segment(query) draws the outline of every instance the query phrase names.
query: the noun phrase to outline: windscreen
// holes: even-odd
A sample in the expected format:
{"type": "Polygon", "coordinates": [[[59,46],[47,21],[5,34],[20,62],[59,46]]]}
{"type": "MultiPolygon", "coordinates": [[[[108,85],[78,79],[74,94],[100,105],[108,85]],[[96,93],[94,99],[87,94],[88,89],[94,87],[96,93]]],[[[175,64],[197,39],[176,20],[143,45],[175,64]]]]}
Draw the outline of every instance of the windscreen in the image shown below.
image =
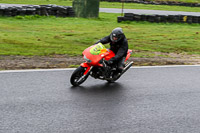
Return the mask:
{"type": "Polygon", "coordinates": [[[102,53],[106,52],[106,48],[102,43],[98,43],[98,44],[94,46],[94,47],[90,49],[90,53],[94,55],[98,55],[102,53]]]}

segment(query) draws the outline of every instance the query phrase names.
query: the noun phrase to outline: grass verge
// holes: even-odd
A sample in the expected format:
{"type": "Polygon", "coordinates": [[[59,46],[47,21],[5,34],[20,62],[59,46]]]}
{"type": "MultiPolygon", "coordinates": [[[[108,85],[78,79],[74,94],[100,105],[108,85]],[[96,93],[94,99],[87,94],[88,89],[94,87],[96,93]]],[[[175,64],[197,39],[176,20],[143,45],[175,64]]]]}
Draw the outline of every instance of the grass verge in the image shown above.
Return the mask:
{"type": "Polygon", "coordinates": [[[109,35],[113,28],[118,27],[122,27],[128,39],[129,43],[129,48],[134,50],[136,52],[132,55],[135,57],[150,57],[154,56],[151,52],[176,53],[195,54],[200,55],[200,37],[199,24],[191,24],[193,25],[185,24],[158,23],[140,22],[127,22],[117,23],[117,17],[121,14],[100,13],[100,17],[97,19],[71,18],[57,18],[52,16],[48,17],[34,16],[18,16],[13,18],[9,17],[0,17],[0,55],[16,55],[29,56],[40,55],[38,56],[47,55],[61,55],[66,54],[71,56],[80,55],[85,48],[93,44],[104,36],[109,35]]]}

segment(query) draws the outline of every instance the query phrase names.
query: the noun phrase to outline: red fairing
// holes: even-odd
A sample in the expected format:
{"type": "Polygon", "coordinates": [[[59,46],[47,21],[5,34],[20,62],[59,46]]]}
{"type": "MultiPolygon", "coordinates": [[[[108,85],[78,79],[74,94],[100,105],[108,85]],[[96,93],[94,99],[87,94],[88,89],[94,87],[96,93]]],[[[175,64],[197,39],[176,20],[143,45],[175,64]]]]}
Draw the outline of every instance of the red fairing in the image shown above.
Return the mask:
{"type": "Polygon", "coordinates": [[[115,54],[113,51],[109,50],[107,50],[109,51],[105,53],[109,56],[105,56],[105,60],[109,60],[116,55],[115,54]]]}
{"type": "Polygon", "coordinates": [[[87,58],[91,60],[91,63],[87,63],[89,62],[86,63],[90,66],[102,66],[102,64],[99,64],[99,61],[103,58],[105,58],[105,60],[108,60],[115,56],[114,52],[110,50],[107,50],[107,52],[97,55],[94,55],[90,53],[90,48],[91,50],[92,46],[88,48],[83,51],[83,56],[84,54],[87,58]]]}
{"type": "MultiPolygon", "coordinates": [[[[104,58],[105,60],[109,60],[116,55],[115,54],[113,51],[112,51],[108,49],[104,49],[104,51],[97,54],[95,52],[95,54],[90,51],[92,50],[90,49],[95,50],[91,48],[96,48],[95,47],[95,45],[92,46],[84,50],[82,54],[83,54],[83,58],[87,61],[83,63],[82,62],[81,66],[87,68],[85,72],[84,73],[85,76],[89,71],[91,67],[92,66],[96,66],[103,67],[103,65],[99,63],[100,60],[104,58]]],[[[128,59],[132,53],[132,50],[129,49],[127,53],[127,55],[125,61],[128,60],[128,59]]]]}
{"type": "Polygon", "coordinates": [[[81,66],[84,67],[91,67],[88,63],[84,62],[86,63],[81,63],[81,66]]]}
{"type": "Polygon", "coordinates": [[[86,67],[87,68],[85,72],[84,71],[84,75],[86,75],[90,69],[91,67],[88,63],[84,62],[86,63],[81,63],[81,64],[82,67],[86,67]]]}
{"type": "Polygon", "coordinates": [[[130,57],[132,53],[132,50],[129,49],[127,53],[127,55],[125,61],[127,61],[130,57]]]}

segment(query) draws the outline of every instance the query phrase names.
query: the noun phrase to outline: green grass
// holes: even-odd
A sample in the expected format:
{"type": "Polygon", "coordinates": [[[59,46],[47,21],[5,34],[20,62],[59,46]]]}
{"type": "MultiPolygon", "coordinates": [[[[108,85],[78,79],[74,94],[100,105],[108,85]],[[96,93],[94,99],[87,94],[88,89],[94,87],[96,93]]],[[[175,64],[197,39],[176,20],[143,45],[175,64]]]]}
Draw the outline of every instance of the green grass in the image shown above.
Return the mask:
{"type": "MultiPolygon", "coordinates": [[[[160,10],[177,11],[181,11],[196,12],[200,12],[200,8],[198,7],[190,7],[176,6],[158,5],[149,5],[143,4],[129,3],[125,3],[124,6],[124,8],[129,9],[143,9],[156,10],[160,10]]],[[[72,6],[72,0],[0,0],[0,3],[18,4],[31,4],[35,5],[48,4],[54,4],[59,5],[72,6]]],[[[122,7],[122,3],[116,2],[100,2],[100,7],[103,8],[120,8],[122,7]]],[[[174,1],[191,2],[200,2],[199,0],[172,0],[174,1]]],[[[165,1],[170,1],[168,0],[162,0],[165,1]]]]}
{"type": "Polygon", "coordinates": [[[13,17],[0,17],[0,55],[27,55],[31,56],[36,55],[45,55],[66,54],[72,56],[77,55],[81,55],[82,51],[89,46],[93,44],[101,38],[107,35],[109,35],[113,28],[118,27],[122,27],[128,39],[129,43],[129,48],[138,52],[134,53],[135,57],[147,57],[153,56],[152,52],[178,53],[195,54],[200,55],[200,35],[199,24],[195,24],[191,25],[187,24],[172,24],[168,23],[166,24],[162,23],[158,24],[157,23],[139,22],[127,22],[117,23],[116,19],[119,14],[100,13],[100,18],[96,19],[72,18],[40,17],[42,16],[28,16],[22,17],[20,16],[12,18],[13,17]]]}

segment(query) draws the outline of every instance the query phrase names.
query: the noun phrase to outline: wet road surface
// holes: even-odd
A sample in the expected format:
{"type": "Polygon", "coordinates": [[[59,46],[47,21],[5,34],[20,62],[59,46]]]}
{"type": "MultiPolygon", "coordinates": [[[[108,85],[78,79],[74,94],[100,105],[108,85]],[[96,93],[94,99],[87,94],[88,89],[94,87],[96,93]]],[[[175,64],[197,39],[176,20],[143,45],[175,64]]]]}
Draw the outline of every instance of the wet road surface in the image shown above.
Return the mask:
{"type": "Polygon", "coordinates": [[[25,71],[0,71],[0,133],[47,133],[53,133],[57,132],[62,133],[92,133],[96,132],[113,133],[113,132],[120,133],[177,133],[200,132],[200,126],[200,66],[182,66],[180,67],[147,67],[131,68],[115,83],[109,84],[105,81],[103,81],[89,77],[80,87],[71,87],[69,80],[73,70],[47,70],[25,71]]]}

